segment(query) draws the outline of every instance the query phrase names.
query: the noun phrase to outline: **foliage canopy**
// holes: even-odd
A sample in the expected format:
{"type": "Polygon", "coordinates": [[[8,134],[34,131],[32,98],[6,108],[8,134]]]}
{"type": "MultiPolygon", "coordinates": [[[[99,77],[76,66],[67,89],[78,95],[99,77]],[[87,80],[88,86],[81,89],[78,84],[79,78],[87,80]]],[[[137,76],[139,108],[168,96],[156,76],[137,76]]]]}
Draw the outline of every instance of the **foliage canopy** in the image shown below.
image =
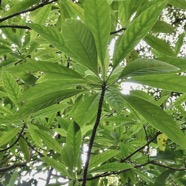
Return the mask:
{"type": "Polygon", "coordinates": [[[0,6],[0,137],[0,173],[1,185],[37,185],[37,179],[29,177],[29,174],[47,173],[45,181],[46,185],[112,185],[186,185],[186,134],[185,113],[186,87],[185,82],[186,58],[183,50],[185,46],[185,34],[184,27],[186,16],[184,12],[186,5],[186,0],[82,0],[77,1],[65,0],[20,0],[16,2],[12,0],[2,0],[0,6]],[[120,93],[126,88],[126,82],[140,84],[139,90],[132,90],[128,95],[120,93]],[[111,50],[114,44],[113,55],[111,50]]]}

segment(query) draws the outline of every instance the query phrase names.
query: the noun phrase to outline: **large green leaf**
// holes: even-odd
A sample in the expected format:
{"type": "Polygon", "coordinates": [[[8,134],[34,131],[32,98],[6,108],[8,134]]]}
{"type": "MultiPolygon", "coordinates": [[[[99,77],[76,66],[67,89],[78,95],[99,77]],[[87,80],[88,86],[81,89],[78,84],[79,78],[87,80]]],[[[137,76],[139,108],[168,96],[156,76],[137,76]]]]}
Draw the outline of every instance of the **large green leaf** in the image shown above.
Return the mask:
{"type": "Polygon", "coordinates": [[[157,129],[166,134],[170,139],[184,148],[186,147],[186,137],[178,127],[171,116],[169,116],[166,112],[162,111],[159,107],[156,106],[151,103],[136,97],[132,96],[124,96],[125,101],[140,114],[153,126],[157,129]]]}
{"type": "Polygon", "coordinates": [[[44,95],[40,97],[38,97],[31,99],[22,106],[15,116],[16,118],[20,118],[25,117],[33,113],[37,112],[42,109],[48,107],[65,99],[75,95],[79,93],[83,92],[83,90],[69,89],[70,90],[57,91],[44,95]]]}
{"type": "Polygon", "coordinates": [[[17,128],[13,128],[9,130],[2,134],[0,138],[0,147],[1,147],[13,139],[17,134],[17,132],[20,130],[17,128]]]}
{"type": "Polygon", "coordinates": [[[19,12],[26,9],[35,4],[40,2],[40,0],[33,0],[31,1],[24,0],[20,1],[13,5],[4,15],[4,16],[8,16],[15,13],[19,12]]]}
{"type": "Polygon", "coordinates": [[[48,148],[53,150],[59,153],[61,153],[62,148],[58,142],[56,142],[58,141],[54,139],[51,134],[49,134],[41,130],[35,130],[35,131],[42,140],[43,142],[48,148]]]}
{"type": "Polygon", "coordinates": [[[96,156],[91,157],[90,163],[89,165],[89,169],[91,169],[97,167],[101,164],[105,162],[111,158],[116,156],[116,155],[120,153],[120,151],[116,150],[108,150],[102,153],[94,155],[96,156]]]}
{"type": "Polygon", "coordinates": [[[124,58],[129,54],[143,37],[145,37],[145,36],[155,23],[156,22],[159,15],[167,3],[167,0],[159,0],[154,4],[141,13],[128,27],[124,34],[121,36],[120,37],[116,43],[113,59],[114,67],[116,67],[122,60],[124,58]]]}
{"type": "Polygon", "coordinates": [[[124,78],[127,77],[143,75],[152,74],[156,74],[168,72],[178,71],[179,69],[177,67],[167,63],[160,61],[161,60],[150,59],[140,58],[142,59],[138,59],[130,63],[125,67],[120,76],[120,78],[124,78]]]}
{"type": "Polygon", "coordinates": [[[170,4],[174,6],[182,9],[186,9],[186,1],[184,0],[170,0],[169,3],[170,4]]]}
{"type": "Polygon", "coordinates": [[[61,75],[61,80],[62,78],[69,79],[83,79],[82,76],[75,71],[66,67],[63,66],[56,63],[52,63],[41,61],[30,61],[27,63],[23,63],[23,64],[8,68],[6,70],[11,73],[18,75],[22,73],[29,72],[33,72],[38,71],[52,74],[57,75],[61,75]]]}
{"type": "Polygon", "coordinates": [[[64,11],[67,11],[71,18],[76,18],[78,17],[82,20],[84,20],[84,12],[83,8],[78,5],[78,4],[68,0],[62,0],[58,2],[60,6],[61,10],[61,14],[63,14],[64,11]],[[66,10],[63,9],[65,8],[66,10]]]}
{"type": "Polygon", "coordinates": [[[177,75],[175,74],[160,74],[162,75],[156,74],[151,74],[153,75],[134,76],[129,79],[127,79],[127,82],[133,82],[141,84],[148,85],[154,87],[160,88],[171,91],[182,92],[186,92],[186,86],[185,81],[186,83],[186,77],[177,75]]]}
{"type": "Polygon", "coordinates": [[[95,119],[97,113],[98,101],[99,103],[99,98],[98,94],[90,95],[89,97],[86,93],[85,96],[80,100],[79,101],[75,107],[72,111],[72,116],[77,123],[81,126],[86,125],[84,124],[88,124],[94,119],[95,119]]]}
{"type": "Polygon", "coordinates": [[[106,92],[105,97],[105,99],[108,104],[114,109],[115,109],[117,113],[119,113],[123,110],[124,106],[124,102],[122,101],[123,99],[120,92],[118,91],[120,90],[114,89],[110,89],[106,92]]]}
{"type": "Polygon", "coordinates": [[[118,163],[106,163],[108,164],[104,164],[89,171],[89,172],[94,173],[106,172],[115,171],[119,171],[128,169],[132,169],[134,167],[130,164],[118,163]]]}
{"type": "Polygon", "coordinates": [[[70,177],[70,176],[67,169],[65,165],[60,162],[55,160],[54,158],[46,157],[42,157],[41,160],[45,162],[48,166],[50,166],[55,169],[55,170],[60,172],[61,174],[61,176],[66,176],[70,177]]]}
{"type": "Polygon", "coordinates": [[[156,33],[160,33],[158,32],[163,33],[170,33],[170,34],[174,32],[174,27],[171,25],[163,21],[157,20],[157,21],[153,27],[151,31],[156,33]]]}
{"type": "Polygon", "coordinates": [[[182,72],[186,70],[186,58],[182,58],[170,57],[162,57],[157,60],[160,60],[175,66],[179,68],[180,70],[180,72],[182,72]]]}
{"type": "Polygon", "coordinates": [[[81,150],[81,132],[80,128],[78,124],[74,122],[75,123],[70,124],[70,125],[67,131],[66,144],[68,148],[68,149],[73,156],[72,155],[73,159],[71,160],[73,163],[74,167],[75,167],[80,157],[81,153],[80,154],[81,150]]]}
{"type": "Polygon", "coordinates": [[[52,27],[47,26],[47,27],[42,25],[36,24],[31,23],[33,24],[28,24],[28,26],[36,32],[47,41],[53,45],[54,46],[61,51],[65,53],[71,57],[76,60],[80,60],[76,58],[68,48],[65,43],[63,37],[62,33],[56,29],[52,27]]]}
{"type": "Polygon", "coordinates": [[[18,101],[19,97],[21,94],[21,90],[19,86],[16,81],[16,80],[10,73],[3,71],[2,74],[2,78],[5,90],[6,90],[8,96],[12,101],[14,103],[18,105],[19,105],[18,101]]]}
{"type": "Polygon", "coordinates": [[[144,39],[147,44],[149,44],[152,48],[156,50],[164,56],[174,56],[172,57],[176,56],[175,52],[171,49],[170,45],[163,40],[156,37],[152,35],[148,34],[144,39]]]}
{"type": "Polygon", "coordinates": [[[104,67],[104,61],[108,44],[108,43],[110,36],[111,21],[110,18],[110,9],[108,4],[106,0],[93,0],[95,1],[90,0],[86,0],[85,3],[84,7],[85,11],[85,22],[93,34],[95,41],[98,54],[98,55],[103,67],[104,67]]]}
{"type": "Polygon", "coordinates": [[[81,60],[79,62],[83,65],[87,67],[91,70],[97,74],[98,70],[97,59],[97,53],[94,38],[91,32],[81,21],[73,19],[67,19],[65,23],[64,23],[62,27],[62,31],[64,38],[64,40],[68,47],[77,58],[81,60]]]}

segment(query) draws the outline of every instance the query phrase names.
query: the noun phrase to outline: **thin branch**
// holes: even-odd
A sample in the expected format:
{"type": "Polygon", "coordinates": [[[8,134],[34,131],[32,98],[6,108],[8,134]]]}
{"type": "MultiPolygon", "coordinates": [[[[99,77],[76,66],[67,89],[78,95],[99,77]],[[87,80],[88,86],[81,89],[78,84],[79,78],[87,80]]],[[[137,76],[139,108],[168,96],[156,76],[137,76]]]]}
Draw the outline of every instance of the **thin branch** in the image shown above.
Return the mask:
{"type": "Polygon", "coordinates": [[[46,182],[46,186],[49,184],[52,174],[53,168],[50,168],[48,174],[46,182]]]}
{"type": "Polygon", "coordinates": [[[159,131],[155,136],[144,145],[139,148],[132,153],[128,156],[120,161],[120,162],[124,162],[130,158],[138,152],[142,150],[157,138],[157,137],[160,133],[159,131]]]}
{"type": "Polygon", "coordinates": [[[27,26],[17,25],[0,25],[0,28],[9,28],[16,29],[14,28],[22,29],[26,29],[30,30],[31,28],[27,26]]]}
{"type": "Polygon", "coordinates": [[[8,171],[14,169],[18,167],[22,167],[26,166],[27,162],[22,162],[24,163],[19,163],[11,165],[6,167],[0,168],[0,173],[5,173],[3,172],[8,171]]]}
{"type": "Polygon", "coordinates": [[[92,134],[90,139],[89,146],[87,154],[87,159],[85,163],[85,165],[83,177],[83,181],[82,186],[86,186],[87,176],[87,175],[89,164],[91,152],[93,145],[97,129],[99,125],[100,120],[102,111],[102,107],[104,99],[104,97],[106,89],[106,82],[104,82],[102,86],[101,96],[100,97],[99,104],[98,108],[96,121],[93,128],[92,134]]]}
{"type": "Polygon", "coordinates": [[[127,29],[125,28],[121,28],[121,29],[114,31],[110,32],[110,35],[116,34],[125,30],[127,29]]]}
{"type": "Polygon", "coordinates": [[[182,21],[186,20],[186,16],[185,18],[177,18],[172,24],[180,23],[182,21]]]}
{"type": "Polygon", "coordinates": [[[34,7],[21,11],[13,14],[0,19],[0,23],[4,21],[14,17],[20,15],[24,13],[31,12],[45,6],[54,2],[57,2],[57,0],[53,0],[49,1],[45,1],[34,7]]]}
{"type": "Polygon", "coordinates": [[[8,147],[4,149],[0,150],[0,152],[6,151],[13,147],[16,143],[17,145],[17,143],[21,137],[23,132],[25,128],[25,123],[24,123],[22,128],[20,132],[19,133],[18,137],[17,138],[14,142],[15,143],[13,143],[8,147]]]}
{"type": "Polygon", "coordinates": [[[41,157],[43,157],[45,156],[41,153],[35,148],[33,148],[35,147],[31,145],[24,137],[24,136],[21,135],[21,136],[25,141],[31,149],[38,153],[41,157]]]}
{"type": "MultiPolygon", "coordinates": [[[[146,128],[146,126],[143,126],[143,128],[145,133],[147,144],[149,141],[148,136],[146,128]]],[[[149,145],[148,143],[147,148],[148,162],[150,159],[150,153],[149,155],[150,145],[149,147],[150,143],[149,145]]]]}

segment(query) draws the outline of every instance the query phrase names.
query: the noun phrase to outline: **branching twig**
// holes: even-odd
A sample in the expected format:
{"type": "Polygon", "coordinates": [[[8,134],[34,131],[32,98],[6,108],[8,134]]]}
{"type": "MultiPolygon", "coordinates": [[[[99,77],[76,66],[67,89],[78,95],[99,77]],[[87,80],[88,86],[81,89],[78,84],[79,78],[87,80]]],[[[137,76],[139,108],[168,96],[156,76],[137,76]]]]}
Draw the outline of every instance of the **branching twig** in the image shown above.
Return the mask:
{"type": "Polygon", "coordinates": [[[18,167],[22,167],[26,166],[27,162],[22,162],[24,163],[19,163],[11,165],[6,167],[0,168],[0,172],[5,173],[3,172],[8,171],[14,169],[18,167]]]}
{"type": "Polygon", "coordinates": [[[147,146],[157,138],[157,137],[160,133],[159,131],[155,136],[144,145],[139,148],[132,153],[128,156],[121,160],[120,162],[124,162],[130,158],[138,152],[140,151],[147,146]]]}
{"type": "Polygon", "coordinates": [[[46,182],[46,186],[49,184],[52,174],[53,168],[50,168],[48,174],[46,182]]]}
{"type": "Polygon", "coordinates": [[[93,145],[96,133],[100,120],[102,111],[102,107],[104,99],[104,97],[106,89],[106,82],[104,82],[102,86],[102,90],[99,102],[99,104],[98,108],[96,121],[94,125],[92,133],[89,144],[87,155],[87,159],[85,163],[85,165],[83,177],[83,181],[82,186],[85,186],[86,185],[87,175],[89,164],[91,152],[93,145]]]}
{"type": "Polygon", "coordinates": [[[17,138],[14,142],[15,143],[13,143],[8,147],[4,149],[0,150],[0,152],[6,151],[13,147],[16,143],[17,145],[17,143],[19,140],[20,139],[25,127],[25,123],[24,123],[22,128],[20,132],[19,133],[18,137],[17,138]]]}
{"type": "Polygon", "coordinates": [[[45,156],[41,153],[31,145],[28,141],[28,140],[25,139],[24,136],[21,135],[21,136],[26,142],[30,148],[36,152],[42,157],[43,157],[45,156]]]}
{"type": "Polygon", "coordinates": [[[22,14],[25,13],[33,11],[45,6],[46,5],[50,4],[57,1],[58,0],[53,0],[49,1],[45,1],[47,2],[44,1],[43,3],[41,3],[38,5],[34,7],[21,11],[13,14],[0,19],[0,23],[4,21],[14,17],[22,14]]]}

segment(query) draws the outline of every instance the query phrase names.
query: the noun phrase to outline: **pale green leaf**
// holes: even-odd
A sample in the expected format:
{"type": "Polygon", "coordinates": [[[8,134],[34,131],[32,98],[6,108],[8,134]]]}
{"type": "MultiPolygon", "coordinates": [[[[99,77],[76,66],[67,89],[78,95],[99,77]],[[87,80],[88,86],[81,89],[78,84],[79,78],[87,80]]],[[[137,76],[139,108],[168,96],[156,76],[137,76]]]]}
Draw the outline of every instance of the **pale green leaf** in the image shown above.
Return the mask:
{"type": "Polygon", "coordinates": [[[152,104],[151,103],[136,97],[132,96],[124,96],[125,101],[132,107],[140,114],[154,127],[164,133],[174,142],[178,144],[182,147],[185,148],[186,146],[186,137],[178,127],[171,116],[170,116],[165,112],[158,107],[152,104]]]}
{"type": "Polygon", "coordinates": [[[41,160],[47,164],[49,166],[55,169],[55,170],[60,172],[61,174],[61,176],[66,176],[70,177],[70,176],[67,169],[65,165],[60,162],[55,160],[55,159],[48,157],[42,157],[41,160]]]}
{"type": "Polygon", "coordinates": [[[1,113],[5,115],[12,115],[13,114],[7,107],[0,105],[0,113],[1,113]]]}
{"type": "Polygon", "coordinates": [[[134,167],[130,164],[118,163],[106,163],[108,164],[104,164],[100,166],[95,168],[88,172],[94,173],[107,172],[126,170],[129,170],[133,168],[134,167]]]}
{"type": "Polygon", "coordinates": [[[155,23],[156,22],[158,17],[163,9],[167,3],[167,0],[159,0],[159,1],[148,8],[144,11],[130,24],[125,32],[119,39],[116,43],[113,59],[114,63],[114,67],[115,67],[129,54],[143,37],[145,37],[145,36],[155,23]]]}
{"type": "Polygon", "coordinates": [[[148,34],[144,39],[146,43],[150,45],[151,47],[160,53],[164,56],[174,56],[172,57],[176,56],[175,52],[172,49],[168,43],[167,43],[163,40],[156,37],[152,35],[148,34]]]}
{"type": "Polygon", "coordinates": [[[178,55],[182,46],[184,42],[184,39],[186,35],[185,33],[181,33],[183,34],[180,34],[177,41],[175,45],[175,49],[174,49],[176,54],[178,55]]]}
{"type": "Polygon", "coordinates": [[[170,4],[181,9],[185,9],[186,11],[186,1],[184,0],[170,0],[169,3],[170,4]]]}
{"type": "Polygon", "coordinates": [[[5,90],[6,90],[8,96],[12,101],[14,103],[18,105],[19,104],[18,101],[19,97],[21,94],[21,90],[19,86],[16,81],[16,80],[10,73],[3,71],[1,75],[2,75],[2,78],[5,90]]]}
{"type": "Polygon", "coordinates": [[[78,124],[74,122],[75,123],[71,123],[67,131],[66,144],[68,147],[73,156],[73,159],[70,161],[73,161],[73,164],[75,167],[78,161],[80,156],[81,144],[81,132],[80,128],[78,124]]]}
{"type": "Polygon", "coordinates": [[[120,113],[124,107],[124,104],[123,99],[120,92],[118,91],[120,90],[114,89],[110,89],[106,92],[105,97],[105,99],[108,104],[114,109],[115,109],[117,113],[120,113]]]}
{"type": "Polygon", "coordinates": [[[37,146],[38,145],[40,147],[42,147],[42,143],[41,139],[38,135],[36,130],[38,130],[38,127],[37,127],[33,125],[28,125],[28,130],[30,134],[31,137],[37,146]]]}
{"type": "Polygon", "coordinates": [[[0,138],[0,147],[1,147],[6,144],[14,138],[17,134],[19,130],[18,128],[14,128],[12,129],[11,129],[3,133],[0,138]]]}
{"type": "Polygon", "coordinates": [[[137,76],[151,74],[156,74],[176,71],[180,70],[177,67],[159,60],[152,59],[148,59],[142,58],[140,59],[138,59],[130,63],[125,67],[120,76],[120,78],[130,77],[133,76],[137,76]]]}
{"type": "Polygon", "coordinates": [[[141,84],[148,85],[154,87],[160,88],[171,91],[180,92],[186,92],[186,86],[185,81],[186,83],[186,77],[177,75],[175,74],[160,74],[162,75],[156,74],[151,74],[153,75],[134,76],[129,79],[127,79],[127,82],[133,82],[141,84]]]}
{"type": "Polygon", "coordinates": [[[98,56],[101,62],[103,67],[104,67],[104,62],[108,44],[110,36],[111,21],[110,18],[110,9],[108,4],[106,0],[86,0],[85,3],[84,7],[85,11],[85,22],[93,34],[95,40],[98,56]]]}
{"type": "Polygon", "coordinates": [[[64,23],[62,27],[62,31],[65,43],[72,52],[80,61],[77,62],[79,62],[83,65],[87,67],[91,70],[92,70],[96,75],[98,71],[97,58],[97,53],[94,38],[91,32],[81,21],[73,19],[67,19],[65,23],[64,23]]]}
{"type": "Polygon", "coordinates": [[[26,9],[30,7],[35,4],[40,2],[40,0],[31,0],[33,1],[22,0],[22,1],[15,3],[4,15],[4,16],[8,16],[12,14],[14,14],[21,11],[26,9]]]}
{"type": "Polygon", "coordinates": [[[97,109],[99,100],[99,98],[98,94],[93,95],[89,96],[86,94],[77,104],[73,110],[72,113],[72,115],[75,121],[81,126],[86,125],[84,124],[88,124],[94,119],[95,119],[97,113],[97,109]]]}
{"type": "Polygon", "coordinates": [[[151,31],[157,33],[170,33],[170,34],[174,32],[174,27],[171,25],[163,21],[157,20],[157,21],[153,27],[151,31]]]}
{"type": "Polygon", "coordinates": [[[53,138],[51,134],[50,135],[47,133],[41,130],[35,130],[35,131],[42,140],[45,145],[50,149],[55,151],[59,153],[61,153],[62,148],[59,143],[58,143],[56,139],[53,138]]]}
{"type": "Polygon", "coordinates": [[[15,116],[16,117],[20,118],[24,117],[23,118],[33,113],[37,112],[42,109],[48,107],[61,101],[77,94],[83,92],[83,90],[69,89],[68,90],[58,91],[47,94],[40,97],[37,97],[33,99],[31,99],[22,106],[15,116]]]}
{"type": "Polygon", "coordinates": [[[89,166],[89,170],[93,168],[97,167],[101,164],[105,162],[111,158],[116,156],[116,155],[120,153],[120,151],[116,150],[107,150],[107,151],[97,154],[94,156],[92,157],[91,155],[91,158],[89,166]]]}
{"type": "Polygon", "coordinates": [[[20,138],[19,141],[20,149],[23,154],[26,161],[29,161],[30,159],[30,157],[31,153],[30,155],[30,150],[28,145],[24,139],[22,138],[20,138]]]}

